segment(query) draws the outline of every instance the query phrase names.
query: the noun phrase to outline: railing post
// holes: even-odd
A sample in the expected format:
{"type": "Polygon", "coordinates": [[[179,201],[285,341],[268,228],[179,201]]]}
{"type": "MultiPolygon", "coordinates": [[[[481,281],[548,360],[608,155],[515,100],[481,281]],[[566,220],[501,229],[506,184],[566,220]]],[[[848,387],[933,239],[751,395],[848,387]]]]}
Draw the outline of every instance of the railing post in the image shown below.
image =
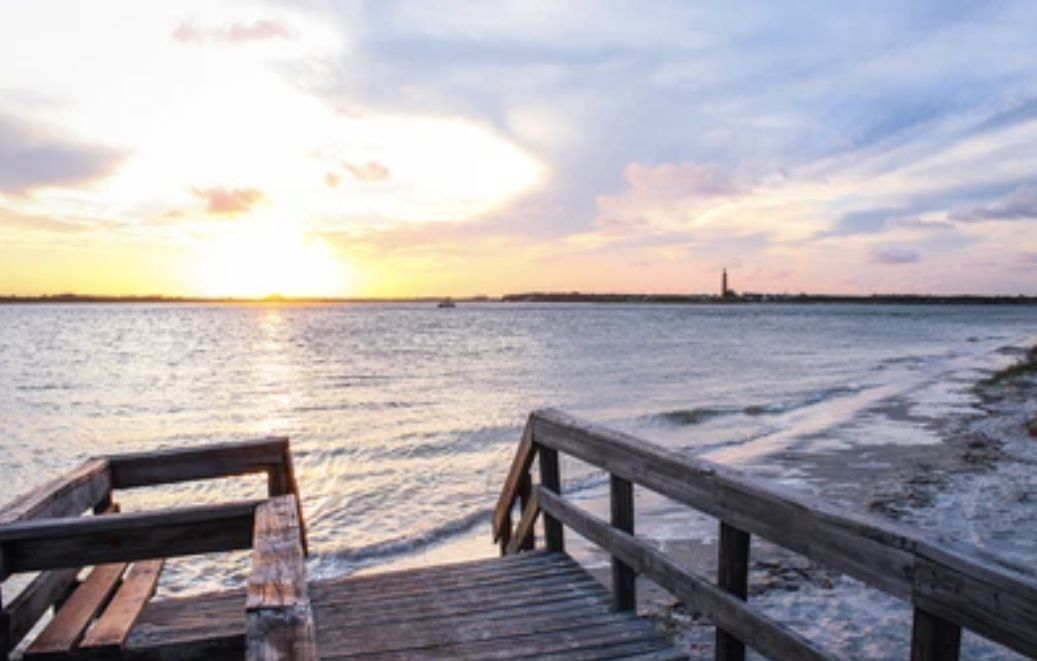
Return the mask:
{"type": "MultiPolygon", "coordinates": [[[[0,586],[0,661],[8,661],[11,646],[11,626],[10,615],[3,607],[2,586],[0,586]]],[[[2,558],[0,558],[0,563],[2,563],[2,558]]]]}
{"type": "MultiPolygon", "coordinates": [[[[742,600],[746,600],[748,593],[748,575],[750,548],[750,534],[721,521],[718,549],[718,586],[742,600]]],[[[742,641],[717,626],[715,640],[715,658],[719,661],[743,661],[745,657],[745,647],[742,641]]]]}
{"type": "Polygon", "coordinates": [[[960,651],[961,627],[919,608],[914,608],[911,649],[911,661],[958,661],[960,651]]]}
{"type": "Polygon", "coordinates": [[[506,555],[508,546],[511,540],[512,532],[512,520],[510,511],[504,514],[502,526],[500,530],[499,543],[500,554],[502,557],[506,555]]]}
{"type": "MultiPolygon", "coordinates": [[[[560,476],[557,449],[541,446],[538,448],[541,483],[544,489],[560,494],[560,476]]],[[[551,551],[560,552],[564,551],[564,541],[562,523],[545,512],[543,516],[546,546],[551,551]]]]}
{"type": "MultiPolygon", "coordinates": [[[[531,498],[532,490],[532,483],[530,474],[527,472],[520,483],[519,488],[519,497],[520,509],[523,513],[531,498]]],[[[530,532],[522,542],[519,548],[521,550],[533,550],[535,547],[535,536],[532,528],[530,532]]]]}
{"type": "MultiPolygon", "coordinates": [[[[611,473],[610,480],[611,522],[613,526],[632,535],[634,531],[634,494],[632,482],[611,473]]],[[[611,559],[613,596],[613,603],[616,610],[636,610],[636,574],[631,567],[623,563],[613,555],[611,559]]]]}

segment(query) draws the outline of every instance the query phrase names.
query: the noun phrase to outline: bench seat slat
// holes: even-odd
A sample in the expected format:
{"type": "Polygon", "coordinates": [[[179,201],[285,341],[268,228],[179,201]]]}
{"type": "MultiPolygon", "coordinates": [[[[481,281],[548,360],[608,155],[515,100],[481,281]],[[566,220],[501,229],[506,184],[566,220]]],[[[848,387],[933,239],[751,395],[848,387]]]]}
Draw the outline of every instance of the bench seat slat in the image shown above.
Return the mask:
{"type": "Polygon", "coordinates": [[[68,652],[80,641],[86,628],[99,611],[104,607],[115,590],[126,567],[126,563],[114,563],[94,567],[84,582],[71,596],[26,651],[25,657],[30,658],[34,656],[68,652]]]}
{"type": "Polygon", "coordinates": [[[108,606],[80,643],[80,648],[121,648],[127,639],[130,630],[147,602],[154,593],[164,563],[163,559],[136,562],[127,573],[122,584],[108,606]]]}

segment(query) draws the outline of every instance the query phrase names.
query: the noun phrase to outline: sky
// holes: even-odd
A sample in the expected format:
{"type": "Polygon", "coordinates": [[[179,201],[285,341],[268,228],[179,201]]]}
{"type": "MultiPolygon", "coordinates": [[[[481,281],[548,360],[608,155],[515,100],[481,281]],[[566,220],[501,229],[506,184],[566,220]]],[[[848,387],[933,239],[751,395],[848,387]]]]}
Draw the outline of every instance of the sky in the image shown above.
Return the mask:
{"type": "Polygon", "coordinates": [[[0,294],[94,293],[223,296],[459,296],[534,291],[715,293],[725,267],[736,290],[757,292],[1037,294],[1037,2],[688,2],[548,1],[194,2],[0,0],[0,294]]]}

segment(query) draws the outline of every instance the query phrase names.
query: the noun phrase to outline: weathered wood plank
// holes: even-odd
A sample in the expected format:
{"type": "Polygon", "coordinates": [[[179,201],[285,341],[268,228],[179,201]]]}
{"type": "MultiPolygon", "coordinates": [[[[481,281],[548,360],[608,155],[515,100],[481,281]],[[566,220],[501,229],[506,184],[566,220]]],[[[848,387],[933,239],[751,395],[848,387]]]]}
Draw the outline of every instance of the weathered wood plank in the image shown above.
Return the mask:
{"type": "Polygon", "coordinates": [[[111,489],[111,481],[107,462],[102,459],[93,459],[85,462],[72,471],[44,484],[0,509],[0,524],[34,519],[64,517],[79,515],[99,504],[107,497],[111,489]]]}
{"type": "Polygon", "coordinates": [[[923,542],[918,545],[913,600],[916,606],[936,616],[965,627],[1026,655],[1037,658],[1037,579],[1014,568],[1006,567],[984,553],[945,540],[939,543],[923,542]]]}
{"type": "Polygon", "coordinates": [[[119,584],[120,579],[127,566],[122,563],[114,563],[94,567],[84,582],[72,595],[39,635],[35,638],[25,653],[26,658],[66,653],[76,646],[84,634],[86,628],[97,613],[104,607],[119,584]]]}
{"type": "Polygon", "coordinates": [[[486,584],[501,581],[534,580],[539,576],[562,570],[571,571],[581,570],[577,563],[560,554],[533,551],[511,556],[445,565],[439,565],[318,581],[310,584],[311,602],[343,594],[355,595],[367,592],[386,594],[415,587],[436,590],[459,585],[468,586],[474,583],[486,584]]]}
{"type": "Polygon", "coordinates": [[[871,516],[844,511],[818,499],[775,485],[767,484],[711,462],[684,457],[641,439],[579,420],[556,410],[536,411],[531,416],[534,443],[560,450],[720,519],[748,533],[758,535],[861,580],[874,587],[909,600],[929,612],[966,627],[1022,653],[1037,656],[1037,577],[983,559],[977,549],[951,553],[944,544],[930,544],[906,527],[871,516]]]}
{"type": "Polygon", "coordinates": [[[258,506],[255,511],[254,532],[252,548],[251,568],[246,589],[246,610],[292,607],[309,602],[304,561],[300,540],[300,531],[294,497],[289,495],[272,498],[258,506]]]}
{"type": "MultiPolygon", "coordinates": [[[[635,522],[633,486],[631,482],[615,475],[610,475],[610,513],[612,525],[618,529],[633,535],[635,522]]],[[[633,569],[616,557],[611,556],[611,567],[614,605],[617,610],[636,611],[636,574],[633,569]]]]}
{"type": "Polygon", "coordinates": [[[510,518],[510,512],[519,494],[519,487],[524,477],[528,475],[536,452],[531,437],[531,425],[527,422],[515,456],[505,480],[500,497],[494,511],[492,519],[493,539],[497,542],[503,533],[506,518],[510,518]]]}
{"type": "MultiPolygon", "coordinates": [[[[717,585],[740,600],[746,600],[748,593],[748,580],[750,553],[750,535],[721,521],[719,535],[717,585]]],[[[717,626],[715,634],[715,658],[724,661],[743,661],[745,657],[745,645],[737,638],[717,626]]]]}
{"type": "Polygon", "coordinates": [[[510,577],[504,576],[488,579],[424,586],[416,586],[407,589],[387,587],[385,591],[357,591],[345,589],[326,594],[320,598],[320,603],[326,605],[339,603],[359,607],[374,606],[378,604],[409,603],[430,599],[444,602],[456,599],[466,599],[470,596],[481,597],[490,599],[506,590],[510,591],[523,590],[543,591],[564,585],[594,585],[593,579],[582,570],[563,569],[552,573],[510,577]]]}
{"type": "MultiPolygon", "coordinates": [[[[530,474],[528,472],[521,481],[519,487],[519,497],[520,509],[524,512],[532,497],[532,482],[530,474]]],[[[534,528],[530,527],[523,538],[519,550],[524,551],[533,550],[535,547],[535,533],[534,528]]]]}
{"type": "Polygon", "coordinates": [[[334,638],[339,639],[364,638],[375,632],[385,633],[390,626],[394,631],[406,631],[406,637],[422,637],[426,635],[437,635],[442,631],[452,631],[462,627],[496,632],[499,627],[507,626],[516,619],[548,619],[560,617],[607,615],[611,612],[605,599],[600,594],[596,598],[574,597],[566,598],[565,594],[545,594],[537,601],[527,603],[523,609],[509,607],[500,609],[487,607],[480,610],[470,604],[461,609],[445,608],[441,610],[435,602],[426,602],[427,606],[436,612],[426,617],[414,612],[403,618],[390,608],[377,611],[382,618],[359,621],[348,620],[350,614],[344,609],[329,610],[322,608],[315,609],[315,617],[318,622],[334,628],[334,638]]]}
{"type": "Polygon", "coordinates": [[[625,623],[636,622],[642,632],[644,623],[628,613],[583,613],[575,612],[564,618],[552,613],[541,615],[487,622],[478,620],[473,622],[459,620],[446,625],[419,631],[407,624],[401,625],[392,622],[390,618],[381,626],[369,628],[365,636],[358,636],[351,632],[342,632],[329,623],[322,623],[320,645],[328,656],[382,652],[398,650],[432,648],[461,643],[512,637],[523,634],[534,633],[545,635],[555,632],[602,625],[620,627],[625,623]]]}
{"type": "Polygon", "coordinates": [[[86,634],[80,644],[80,648],[89,648],[100,651],[114,651],[122,648],[134,623],[148,601],[154,593],[164,563],[162,559],[135,562],[126,575],[121,586],[97,621],[86,634]]]}
{"type": "MultiPolygon", "coordinates": [[[[14,648],[17,643],[11,640],[10,631],[11,633],[11,622],[10,614],[5,610],[0,610],[0,659],[7,660],[9,652],[14,648]]],[[[2,598],[2,586],[0,586],[0,607],[3,603],[2,598]]]]}
{"type": "Polygon", "coordinates": [[[958,661],[960,652],[961,630],[959,626],[920,609],[915,608],[912,627],[911,654],[911,661],[958,661]]]}
{"type": "Polygon", "coordinates": [[[521,518],[517,527],[513,538],[509,543],[507,550],[509,555],[518,553],[522,548],[526,546],[526,540],[532,536],[536,520],[540,514],[540,510],[535,493],[532,493],[523,510],[521,518]]]}
{"type": "MultiPolygon", "coordinates": [[[[540,475],[541,481],[540,487],[558,494],[561,492],[561,483],[558,453],[553,447],[538,447],[540,475]]],[[[546,547],[551,551],[564,552],[564,535],[562,525],[548,514],[544,514],[544,533],[546,547]]]]}
{"type": "Polygon", "coordinates": [[[79,570],[75,568],[70,568],[40,573],[17,595],[5,609],[9,614],[10,645],[17,645],[49,609],[68,592],[69,588],[74,584],[79,570]]]}
{"type": "Polygon", "coordinates": [[[254,610],[246,613],[246,661],[317,661],[318,656],[312,612],[308,606],[289,607],[254,610]]]}
{"type": "Polygon", "coordinates": [[[757,609],[722,590],[708,581],[689,572],[657,550],[638,539],[614,528],[600,519],[578,508],[551,492],[540,488],[538,496],[543,510],[550,513],[585,537],[621,559],[640,573],[650,578],[725,629],[766,656],[785,659],[817,660],[831,658],[810,641],[761,613],[757,609]]]}
{"type": "Polygon", "coordinates": [[[279,473],[284,463],[289,440],[285,437],[271,437],[258,440],[136,453],[113,455],[107,458],[111,471],[113,488],[128,488],[234,476],[258,472],[279,473]]]}
{"type": "Polygon", "coordinates": [[[260,501],[241,501],[229,503],[147,512],[21,522],[0,527],[0,542],[3,548],[5,576],[13,572],[53,569],[113,562],[120,562],[249,548],[252,541],[253,512],[260,501]]]}
{"type": "Polygon", "coordinates": [[[368,599],[354,602],[347,599],[339,599],[317,602],[316,606],[320,619],[326,615],[333,616],[344,625],[353,622],[365,622],[372,615],[384,618],[384,612],[392,612],[395,618],[400,619],[409,614],[419,618],[432,617],[441,612],[467,612],[470,607],[475,607],[475,612],[482,614],[510,609],[514,604],[533,603],[539,600],[546,602],[562,599],[577,599],[607,597],[600,585],[589,575],[565,577],[539,583],[503,585],[485,589],[475,586],[460,588],[441,594],[432,591],[423,594],[403,595],[388,599],[368,599]]]}
{"type": "Polygon", "coordinates": [[[577,610],[585,610],[589,612],[609,612],[610,600],[606,595],[568,589],[534,592],[517,592],[508,599],[499,598],[491,603],[470,599],[449,601],[444,603],[433,600],[411,603],[395,608],[385,608],[374,610],[362,610],[352,609],[345,603],[329,605],[316,604],[314,609],[315,621],[334,623],[337,629],[359,629],[358,634],[363,633],[363,629],[384,623],[387,611],[391,613],[393,621],[400,623],[422,623],[451,622],[461,619],[479,618],[485,621],[524,617],[528,612],[553,613],[565,616],[577,610]]]}
{"type": "Polygon", "coordinates": [[[252,562],[246,590],[246,658],[251,661],[288,660],[308,661],[318,659],[313,615],[309,599],[297,506],[295,496],[287,495],[273,498],[256,507],[252,562]]]}
{"type": "Polygon", "coordinates": [[[614,623],[584,626],[578,628],[515,634],[489,639],[454,642],[419,648],[388,650],[357,654],[330,646],[323,654],[323,659],[363,659],[367,661],[403,661],[437,659],[475,659],[479,660],[502,659],[595,659],[615,657],[608,652],[615,649],[620,655],[628,645],[660,644],[661,636],[646,623],[632,621],[618,626],[614,623]],[[590,650],[590,654],[581,654],[581,650],[590,650]]]}

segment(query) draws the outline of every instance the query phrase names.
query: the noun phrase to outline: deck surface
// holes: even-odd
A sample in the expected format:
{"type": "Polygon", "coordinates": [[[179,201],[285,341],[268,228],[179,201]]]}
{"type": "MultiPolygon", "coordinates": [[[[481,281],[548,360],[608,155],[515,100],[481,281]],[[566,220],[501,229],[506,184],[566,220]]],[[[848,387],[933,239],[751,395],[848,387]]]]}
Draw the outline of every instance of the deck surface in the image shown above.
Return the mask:
{"type": "MultiPolygon", "coordinates": [[[[318,649],[322,659],[485,659],[502,658],[573,659],[683,659],[653,623],[629,613],[612,612],[609,592],[567,555],[539,551],[509,557],[310,583],[310,594],[315,616],[318,649]]],[[[141,658],[242,658],[244,635],[244,592],[234,591],[188,598],[154,601],[146,607],[129,635],[126,651],[141,658]]]]}

